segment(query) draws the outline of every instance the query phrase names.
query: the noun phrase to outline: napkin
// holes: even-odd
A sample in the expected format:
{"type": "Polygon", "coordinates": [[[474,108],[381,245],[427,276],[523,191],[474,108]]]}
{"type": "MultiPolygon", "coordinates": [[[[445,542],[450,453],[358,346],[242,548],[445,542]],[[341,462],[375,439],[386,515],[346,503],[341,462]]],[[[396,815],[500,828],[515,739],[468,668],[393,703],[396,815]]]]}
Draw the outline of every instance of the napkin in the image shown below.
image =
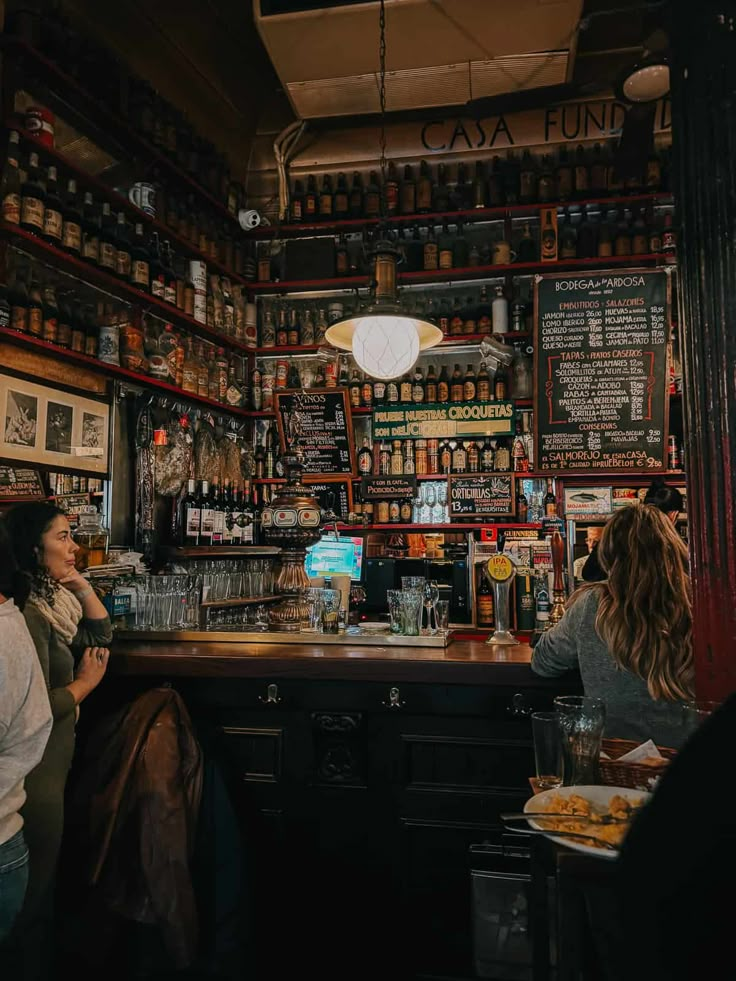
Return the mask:
{"type": "MultiPolygon", "coordinates": [[[[656,761],[661,761],[665,762],[665,758],[661,754],[653,740],[649,739],[625,754],[617,758],[616,762],[639,763],[648,763],[652,765],[657,765],[656,761]]],[[[609,755],[602,751],[600,757],[603,759],[612,759],[609,755]]]]}

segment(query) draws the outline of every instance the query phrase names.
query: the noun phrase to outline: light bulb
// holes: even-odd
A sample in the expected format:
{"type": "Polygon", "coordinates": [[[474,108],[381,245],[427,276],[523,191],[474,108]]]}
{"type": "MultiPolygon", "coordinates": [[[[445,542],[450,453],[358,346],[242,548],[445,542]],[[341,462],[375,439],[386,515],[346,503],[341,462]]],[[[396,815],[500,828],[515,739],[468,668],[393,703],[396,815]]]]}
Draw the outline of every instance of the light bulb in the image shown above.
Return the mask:
{"type": "Polygon", "coordinates": [[[416,322],[411,318],[392,315],[375,315],[357,318],[352,340],[352,351],[354,359],[363,372],[371,377],[381,380],[389,380],[403,376],[413,367],[418,358],[420,346],[416,322]]]}

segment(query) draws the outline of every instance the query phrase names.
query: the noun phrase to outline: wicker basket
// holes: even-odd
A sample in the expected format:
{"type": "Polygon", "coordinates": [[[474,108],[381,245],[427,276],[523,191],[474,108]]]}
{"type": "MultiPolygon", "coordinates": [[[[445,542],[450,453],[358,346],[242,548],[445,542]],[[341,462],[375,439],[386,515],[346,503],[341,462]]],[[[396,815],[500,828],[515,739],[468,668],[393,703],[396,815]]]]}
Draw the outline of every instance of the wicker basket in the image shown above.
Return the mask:
{"type": "Polygon", "coordinates": [[[602,751],[608,755],[611,759],[600,759],[600,777],[603,785],[623,787],[644,791],[651,791],[669,761],[675,757],[676,749],[659,746],[657,748],[664,758],[660,767],[638,763],[618,762],[619,757],[635,749],[639,742],[620,739],[604,738],[602,742],[602,751]]]}

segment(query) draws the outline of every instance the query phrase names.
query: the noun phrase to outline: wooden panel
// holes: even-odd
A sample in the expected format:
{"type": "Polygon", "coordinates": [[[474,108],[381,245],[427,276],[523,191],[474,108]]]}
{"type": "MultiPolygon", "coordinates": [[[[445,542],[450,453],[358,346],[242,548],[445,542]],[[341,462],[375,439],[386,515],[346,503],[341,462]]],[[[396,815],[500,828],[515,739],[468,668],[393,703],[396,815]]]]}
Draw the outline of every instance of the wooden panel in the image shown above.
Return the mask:
{"type": "Polygon", "coordinates": [[[95,372],[87,369],[80,365],[76,365],[72,368],[67,364],[39,354],[0,341],[0,366],[10,370],[32,376],[41,383],[58,383],[93,394],[105,395],[109,381],[95,372]]]}
{"type": "Polygon", "coordinates": [[[283,729],[236,727],[224,726],[222,730],[228,741],[228,748],[233,754],[234,762],[242,768],[242,775],[246,782],[271,783],[278,783],[282,774],[283,729]]]}
{"type": "Polygon", "coordinates": [[[438,736],[402,735],[403,787],[408,791],[421,791],[444,794],[460,792],[464,793],[485,794],[491,789],[525,788],[528,776],[533,774],[534,761],[531,744],[493,739],[438,736]]]}

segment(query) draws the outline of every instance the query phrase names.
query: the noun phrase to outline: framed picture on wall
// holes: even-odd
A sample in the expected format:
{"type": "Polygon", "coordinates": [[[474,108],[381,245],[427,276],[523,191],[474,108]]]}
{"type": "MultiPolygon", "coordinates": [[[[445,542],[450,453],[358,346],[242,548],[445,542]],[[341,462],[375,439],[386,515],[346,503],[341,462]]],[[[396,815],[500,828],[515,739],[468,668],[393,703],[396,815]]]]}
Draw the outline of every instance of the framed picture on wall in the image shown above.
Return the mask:
{"type": "Polygon", "coordinates": [[[0,373],[0,457],[40,465],[71,469],[94,474],[108,473],[110,409],[107,403],[83,397],[6,375],[0,373]]]}

